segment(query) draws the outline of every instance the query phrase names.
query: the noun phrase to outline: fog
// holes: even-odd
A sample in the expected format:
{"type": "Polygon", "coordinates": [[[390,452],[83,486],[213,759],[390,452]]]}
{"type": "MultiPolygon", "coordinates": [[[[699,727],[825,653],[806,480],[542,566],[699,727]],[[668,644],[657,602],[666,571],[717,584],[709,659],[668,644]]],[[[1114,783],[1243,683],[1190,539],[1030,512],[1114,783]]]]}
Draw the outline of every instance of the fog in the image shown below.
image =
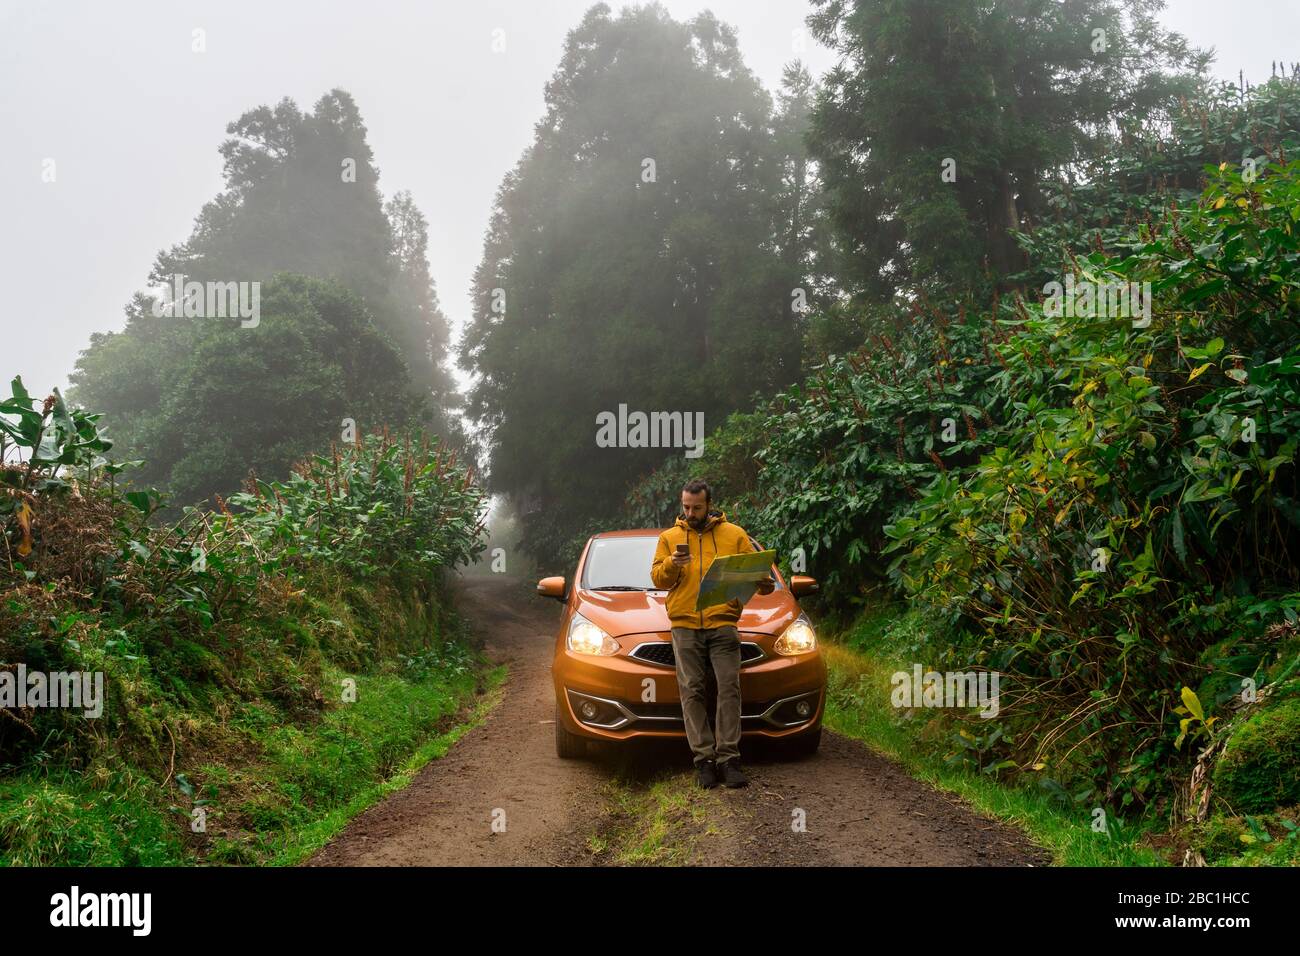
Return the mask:
{"type": "MultiPolygon", "coordinates": [[[[0,121],[6,133],[0,160],[0,276],[8,293],[0,375],[22,374],[32,392],[62,386],[91,333],[121,329],[124,305],[144,281],[156,252],[188,238],[196,214],[220,189],[225,124],[257,106],[290,96],[304,109],[335,86],[351,92],[364,118],[385,196],[408,189],[429,221],[429,257],[433,279],[454,333],[470,318],[469,289],[495,191],[532,137],[533,124],[543,115],[543,87],[556,68],[564,38],[591,5],[583,0],[453,3],[244,2],[4,3],[0,7],[0,121]],[[42,182],[43,162],[55,160],[56,181],[42,182]],[[193,52],[195,29],[205,30],[206,51],[193,52]]],[[[1290,0],[1259,0],[1223,16],[1222,6],[1206,0],[1172,0],[1161,20],[1197,45],[1217,48],[1216,74],[1267,79],[1270,61],[1286,56],[1278,41],[1300,35],[1300,7],[1290,0]]],[[[746,62],[770,92],[778,86],[784,63],[800,57],[816,78],[834,63],[834,55],[806,35],[804,0],[671,0],[663,5],[679,21],[708,8],[736,29],[746,62]]]]}

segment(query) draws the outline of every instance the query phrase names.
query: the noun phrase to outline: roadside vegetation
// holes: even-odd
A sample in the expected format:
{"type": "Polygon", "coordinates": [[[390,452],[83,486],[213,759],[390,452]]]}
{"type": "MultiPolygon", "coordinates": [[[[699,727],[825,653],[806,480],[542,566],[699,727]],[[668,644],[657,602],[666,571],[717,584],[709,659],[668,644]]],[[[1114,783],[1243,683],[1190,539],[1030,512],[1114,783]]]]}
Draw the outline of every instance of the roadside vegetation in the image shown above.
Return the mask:
{"type": "Polygon", "coordinates": [[[831,726],[868,741],[996,815],[1020,821],[1064,863],[1293,864],[1300,849],[1300,742],[1294,717],[1300,704],[1300,499],[1296,469],[1300,415],[1300,334],[1297,268],[1300,252],[1300,87],[1291,77],[1236,94],[1213,89],[1184,107],[1157,139],[1132,139],[1069,196],[1071,217],[1017,235],[1025,254],[1019,282],[978,291],[934,288],[812,319],[835,324],[840,345],[813,365],[806,380],[711,432],[700,460],[674,459],[628,488],[620,512],[591,522],[654,526],[668,520],[676,490],[688,475],[707,474],[728,514],[780,554],[786,569],[813,574],[823,584],[820,612],[835,681],[831,726]],[[934,672],[1000,673],[1000,712],[990,720],[972,710],[893,708],[888,677],[917,663],[934,672]],[[1150,289],[1149,313],[1063,313],[1039,284],[1066,276],[1097,289],[1150,289]],[[1137,182],[1134,171],[1153,155],[1163,170],[1137,182]]]}
{"type": "Polygon", "coordinates": [[[248,489],[206,511],[186,507],[177,521],[153,520],[165,499],[153,490],[123,490],[130,464],[109,462],[110,444],[95,415],[69,408],[57,393],[35,400],[17,378],[0,409],[0,451],[6,452],[0,507],[5,552],[0,565],[0,659],[44,672],[100,672],[105,700],[98,718],[68,708],[32,707],[0,710],[0,862],[31,865],[142,865],[294,861],[400,777],[445,749],[470,717],[478,695],[500,682],[501,673],[485,668],[447,600],[446,572],[473,560],[480,549],[482,491],[449,452],[418,436],[367,435],[299,463],[285,481],[250,480],[248,489]]]}

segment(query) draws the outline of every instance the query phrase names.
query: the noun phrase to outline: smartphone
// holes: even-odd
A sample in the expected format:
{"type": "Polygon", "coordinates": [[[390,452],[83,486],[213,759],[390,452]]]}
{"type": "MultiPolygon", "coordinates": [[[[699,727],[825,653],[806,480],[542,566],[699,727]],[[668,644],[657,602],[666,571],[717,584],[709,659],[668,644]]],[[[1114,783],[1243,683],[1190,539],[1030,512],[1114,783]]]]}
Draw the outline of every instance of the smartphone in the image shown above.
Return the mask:
{"type": "Polygon", "coordinates": [[[678,544],[676,547],[676,553],[684,555],[689,553],[689,544],[678,544]]]}

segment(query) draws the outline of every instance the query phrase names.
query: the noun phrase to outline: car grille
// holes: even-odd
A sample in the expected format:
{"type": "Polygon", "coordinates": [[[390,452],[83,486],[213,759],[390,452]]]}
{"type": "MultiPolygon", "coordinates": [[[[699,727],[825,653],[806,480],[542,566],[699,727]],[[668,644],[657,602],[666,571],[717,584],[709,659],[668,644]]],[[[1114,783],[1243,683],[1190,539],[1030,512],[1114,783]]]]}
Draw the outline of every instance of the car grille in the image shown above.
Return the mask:
{"type": "MultiPolygon", "coordinates": [[[[651,641],[639,645],[628,655],[634,659],[675,669],[675,655],[671,641],[651,641]]],[[[762,648],[754,642],[742,641],[740,645],[741,666],[763,659],[766,655],[762,648]]]]}
{"type": "MultiPolygon", "coordinates": [[[[582,722],[608,730],[620,730],[635,726],[642,729],[675,731],[684,724],[681,703],[651,703],[603,698],[568,689],[571,705],[584,701],[595,703],[599,712],[590,719],[579,717],[582,722]]],[[[820,689],[773,701],[741,700],[741,722],[743,727],[762,722],[778,728],[789,728],[809,722],[811,715],[799,715],[796,711],[799,702],[806,700],[816,706],[821,695],[820,689]]],[[[708,709],[713,707],[711,700],[708,709]]]]}

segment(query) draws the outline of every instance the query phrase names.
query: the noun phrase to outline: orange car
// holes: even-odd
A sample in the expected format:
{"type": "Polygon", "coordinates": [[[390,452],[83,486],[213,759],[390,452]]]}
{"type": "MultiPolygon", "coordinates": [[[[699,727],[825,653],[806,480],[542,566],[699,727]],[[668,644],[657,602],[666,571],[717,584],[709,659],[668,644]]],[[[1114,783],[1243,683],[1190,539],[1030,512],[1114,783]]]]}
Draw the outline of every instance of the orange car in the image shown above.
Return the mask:
{"type": "MultiPolygon", "coordinates": [[[[664,591],[655,587],[649,574],[660,530],[641,529],[600,533],[589,539],[576,568],[572,588],[562,575],[541,579],[536,593],[563,602],[564,608],[556,638],[552,670],[556,699],[556,747],[560,758],[583,756],[588,741],[623,741],[638,738],[686,738],[664,591]]],[[[754,594],[736,624],[741,642],[742,739],[771,739],[789,754],[812,754],[820,744],[827,672],[810,622],[795,599],[818,588],[813,578],[795,574],[788,585],[773,565],[774,590],[768,595],[754,594]],[[788,631],[799,640],[776,643],[788,631]]],[[[709,699],[710,721],[715,704],[709,699]]]]}

